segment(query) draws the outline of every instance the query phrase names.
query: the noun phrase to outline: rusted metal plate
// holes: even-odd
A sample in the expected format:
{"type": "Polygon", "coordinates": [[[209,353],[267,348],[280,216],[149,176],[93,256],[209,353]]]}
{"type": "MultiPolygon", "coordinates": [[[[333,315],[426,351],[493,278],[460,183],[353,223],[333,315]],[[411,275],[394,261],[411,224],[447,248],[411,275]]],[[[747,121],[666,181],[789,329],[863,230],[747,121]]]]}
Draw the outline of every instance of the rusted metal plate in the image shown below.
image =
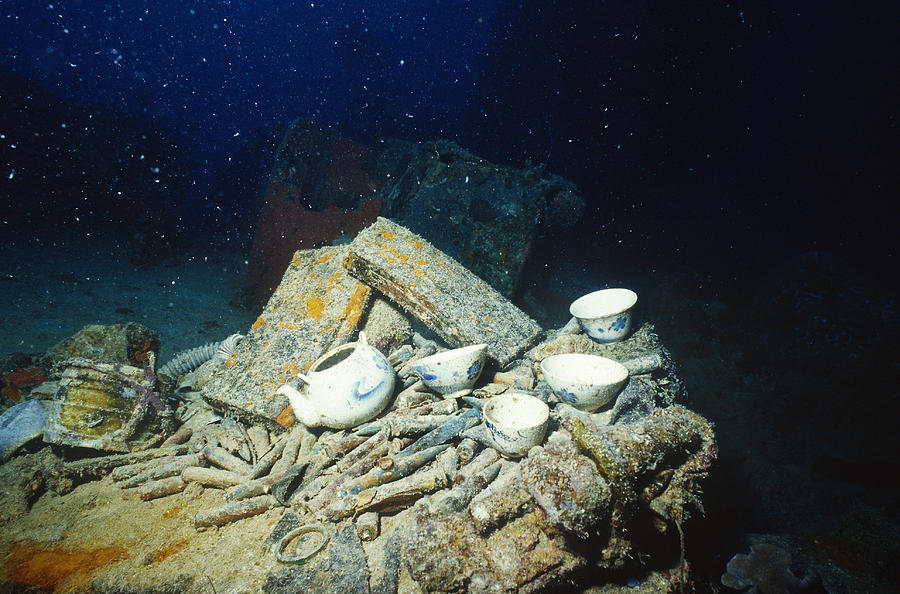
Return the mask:
{"type": "Polygon", "coordinates": [[[316,359],[330,348],[354,338],[357,326],[371,298],[372,289],[348,274],[342,264],[349,251],[347,246],[329,247],[312,250],[303,250],[296,252],[278,287],[261,314],[225,364],[225,371],[215,376],[203,389],[204,398],[214,407],[252,422],[262,421],[268,424],[290,425],[293,421],[287,398],[274,392],[297,372],[306,371],[316,359]]]}
{"type": "Polygon", "coordinates": [[[539,325],[484,281],[416,234],[386,218],[379,218],[376,222],[359,233],[352,243],[344,263],[352,274],[410,312],[454,347],[480,343],[488,343],[488,354],[503,368],[536,341],[541,333],[539,325]]]}

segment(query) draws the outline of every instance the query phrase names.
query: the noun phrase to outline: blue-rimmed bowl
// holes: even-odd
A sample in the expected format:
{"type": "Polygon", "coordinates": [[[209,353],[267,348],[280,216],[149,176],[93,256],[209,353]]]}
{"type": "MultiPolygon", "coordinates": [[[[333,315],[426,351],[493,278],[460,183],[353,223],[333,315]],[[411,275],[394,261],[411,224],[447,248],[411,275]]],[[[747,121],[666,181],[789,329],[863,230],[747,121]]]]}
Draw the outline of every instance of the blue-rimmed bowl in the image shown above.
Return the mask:
{"type": "Polygon", "coordinates": [[[457,398],[471,393],[484,367],[487,348],[487,344],[478,344],[440,352],[421,359],[414,364],[412,368],[414,373],[419,376],[428,387],[446,398],[457,398]]]}
{"type": "Polygon", "coordinates": [[[631,310],[637,301],[637,294],[633,291],[623,288],[613,288],[596,291],[583,296],[574,301],[570,307],[570,314],[576,318],[587,335],[597,342],[613,342],[622,340],[629,334],[631,327],[631,310]]]}
{"type": "Polygon", "coordinates": [[[628,369],[614,360],[594,355],[577,353],[568,353],[546,357],[541,363],[541,370],[545,379],[559,399],[581,410],[593,412],[612,401],[624,387],[629,377],[628,369]]]}
{"type": "Polygon", "coordinates": [[[516,458],[526,455],[531,448],[542,443],[546,434],[549,421],[549,408],[543,401],[527,393],[507,392],[491,398],[486,402],[482,410],[482,416],[495,446],[505,457],[516,458]]]}

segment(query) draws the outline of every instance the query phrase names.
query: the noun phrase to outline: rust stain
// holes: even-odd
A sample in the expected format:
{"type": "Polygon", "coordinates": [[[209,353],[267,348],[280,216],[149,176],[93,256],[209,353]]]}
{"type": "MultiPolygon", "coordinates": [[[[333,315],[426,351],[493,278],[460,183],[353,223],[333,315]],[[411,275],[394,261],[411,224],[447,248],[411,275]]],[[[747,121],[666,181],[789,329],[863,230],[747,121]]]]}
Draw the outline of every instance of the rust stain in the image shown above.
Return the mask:
{"type": "Polygon", "coordinates": [[[6,576],[13,584],[27,588],[48,591],[63,589],[78,591],[87,591],[94,571],[104,566],[121,561],[129,557],[126,548],[110,547],[88,550],[43,549],[32,543],[16,542],[5,561],[6,576]]]}
{"type": "Polygon", "coordinates": [[[287,406],[278,414],[275,420],[278,424],[284,427],[289,427],[293,425],[296,420],[292,408],[289,406],[287,406]]]}
{"type": "Polygon", "coordinates": [[[189,539],[186,538],[170,544],[156,551],[152,558],[152,563],[158,563],[163,561],[170,556],[176,554],[187,546],[189,539]]]}
{"type": "Polygon", "coordinates": [[[167,519],[175,516],[180,514],[183,508],[183,505],[176,505],[162,513],[162,517],[167,519]]]}
{"type": "Polygon", "coordinates": [[[342,316],[344,320],[342,327],[348,333],[357,327],[359,321],[364,311],[364,307],[367,303],[371,290],[369,287],[361,283],[357,283],[356,289],[351,296],[342,316]]]}

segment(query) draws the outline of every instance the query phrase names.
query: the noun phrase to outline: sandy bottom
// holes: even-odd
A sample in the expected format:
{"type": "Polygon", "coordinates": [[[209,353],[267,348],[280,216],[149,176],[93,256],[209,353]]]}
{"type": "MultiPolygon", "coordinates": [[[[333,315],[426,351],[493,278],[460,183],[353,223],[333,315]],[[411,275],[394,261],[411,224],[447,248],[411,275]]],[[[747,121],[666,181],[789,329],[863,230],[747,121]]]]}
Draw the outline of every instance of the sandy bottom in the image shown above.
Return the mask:
{"type": "MultiPolygon", "coordinates": [[[[216,529],[196,530],[191,521],[196,511],[222,505],[222,492],[215,489],[195,489],[153,501],[141,501],[134,492],[120,489],[108,478],[82,485],[64,497],[50,494],[42,496],[25,516],[2,519],[3,536],[0,542],[5,558],[0,579],[10,591],[20,591],[24,584],[39,591],[68,592],[100,591],[113,592],[125,591],[240,592],[259,592],[268,572],[277,568],[278,563],[263,543],[282,514],[275,510],[216,529]]],[[[21,511],[21,502],[8,500],[3,503],[7,510],[21,511]]]]}
{"type": "Polygon", "coordinates": [[[239,296],[246,269],[246,256],[236,249],[208,248],[181,254],[177,259],[159,262],[138,268],[128,261],[127,252],[114,243],[88,238],[59,238],[55,241],[25,241],[0,245],[0,303],[6,304],[0,322],[0,358],[15,352],[42,353],[88,324],[139,322],[157,331],[161,341],[160,359],[163,364],[176,353],[246,330],[255,318],[255,313],[241,307],[239,296]]]}
{"type": "MultiPolygon", "coordinates": [[[[281,516],[281,510],[275,510],[219,528],[199,530],[193,527],[192,518],[197,511],[222,505],[222,490],[193,488],[176,495],[147,502],[138,498],[134,490],[123,490],[108,478],[84,484],[63,497],[46,493],[22,516],[24,502],[15,496],[4,501],[0,545],[5,558],[0,573],[0,591],[21,591],[25,585],[38,591],[67,592],[99,591],[104,592],[150,591],[157,592],[259,592],[268,574],[280,565],[263,543],[281,516]]],[[[25,457],[6,465],[1,476],[5,485],[16,480],[9,473],[24,470],[25,457]]]]}

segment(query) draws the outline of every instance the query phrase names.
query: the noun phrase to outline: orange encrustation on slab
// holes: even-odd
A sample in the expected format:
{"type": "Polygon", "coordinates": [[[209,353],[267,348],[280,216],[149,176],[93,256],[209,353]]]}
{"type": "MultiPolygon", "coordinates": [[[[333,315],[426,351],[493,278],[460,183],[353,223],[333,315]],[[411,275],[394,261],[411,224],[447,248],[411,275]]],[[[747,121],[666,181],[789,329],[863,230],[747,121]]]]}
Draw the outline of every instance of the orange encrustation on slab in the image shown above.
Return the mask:
{"type": "Polygon", "coordinates": [[[94,571],[109,564],[119,562],[129,557],[127,548],[109,547],[83,550],[45,549],[34,543],[19,542],[14,544],[5,561],[5,576],[11,583],[29,590],[52,591],[59,589],[82,591],[89,589],[90,581],[94,571]]]}
{"type": "Polygon", "coordinates": [[[307,315],[317,321],[321,320],[326,308],[326,304],[320,297],[314,296],[306,296],[305,303],[306,311],[307,315]]]}
{"type": "Polygon", "coordinates": [[[253,324],[252,323],[251,329],[256,329],[260,327],[265,324],[265,321],[262,316],[259,316],[253,324]]]}
{"type": "Polygon", "coordinates": [[[357,326],[368,304],[372,289],[365,285],[359,284],[353,293],[342,314],[343,321],[341,325],[341,334],[348,334],[357,326]]]}
{"type": "Polygon", "coordinates": [[[298,364],[294,361],[289,361],[284,363],[282,367],[283,371],[284,371],[292,375],[297,375],[300,371],[298,364]]]}
{"type": "Polygon", "coordinates": [[[319,264],[324,263],[331,259],[332,255],[333,254],[327,252],[322,255],[313,261],[314,264],[319,264]]]}

